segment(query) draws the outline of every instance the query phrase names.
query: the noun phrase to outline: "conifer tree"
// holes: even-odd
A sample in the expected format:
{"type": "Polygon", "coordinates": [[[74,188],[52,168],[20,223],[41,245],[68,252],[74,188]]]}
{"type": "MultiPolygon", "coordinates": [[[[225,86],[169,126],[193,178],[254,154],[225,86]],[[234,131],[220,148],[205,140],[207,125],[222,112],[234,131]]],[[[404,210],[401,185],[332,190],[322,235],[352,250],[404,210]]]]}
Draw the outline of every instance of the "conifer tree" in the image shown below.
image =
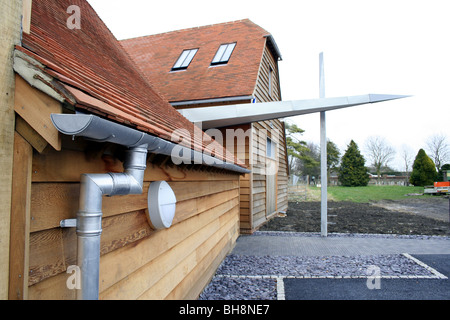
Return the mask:
{"type": "Polygon", "coordinates": [[[431,160],[423,149],[420,149],[414,161],[413,168],[410,178],[410,183],[416,186],[420,186],[433,185],[436,178],[436,169],[434,164],[432,160],[431,160]]]}
{"type": "Polygon", "coordinates": [[[294,124],[290,124],[286,123],[286,136],[288,159],[289,173],[295,173],[297,164],[296,163],[297,160],[301,160],[306,164],[311,167],[317,166],[319,164],[310,154],[311,151],[308,147],[306,142],[300,139],[300,137],[305,131],[294,124]]]}
{"type": "Polygon", "coordinates": [[[356,143],[352,140],[349,145],[341,161],[341,166],[339,170],[338,179],[342,186],[367,186],[370,179],[365,166],[365,159],[361,154],[359,149],[356,143]]]}

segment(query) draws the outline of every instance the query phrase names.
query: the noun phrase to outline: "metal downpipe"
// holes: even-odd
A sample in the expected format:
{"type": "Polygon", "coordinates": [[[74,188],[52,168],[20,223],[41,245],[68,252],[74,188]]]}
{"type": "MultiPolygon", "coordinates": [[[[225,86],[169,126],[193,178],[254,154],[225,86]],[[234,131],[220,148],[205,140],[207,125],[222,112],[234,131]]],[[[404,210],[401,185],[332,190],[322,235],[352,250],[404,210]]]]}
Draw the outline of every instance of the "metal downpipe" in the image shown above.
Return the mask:
{"type": "Polygon", "coordinates": [[[80,204],[77,219],[76,229],[77,235],[77,262],[81,272],[81,288],[77,293],[77,299],[82,300],[97,300],[99,296],[100,245],[102,229],[102,198],[104,195],[109,196],[119,195],[140,194],[143,192],[143,180],[146,167],[147,145],[143,145],[128,150],[124,164],[125,173],[89,174],[82,174],[81,179],[80,204]]]}
{"type": "MultiPolygon", "coordinates": [[[[139,194],[143,193],[143,182],[147,156],[148,152],[170,156],[174,156],[173,151],[177,144],[92,115],[74,114],[52,114],[51,119],[58,131],[66,135],[84,137],[95,141],[113,143],[129,148],[124,161],[124,173],[90,174],[84,174],[81,178],[80,204],[76,222],[71,219],[61,221],[61,227],[73,227],[76,223],[78,248],[77,257],[80,270],[81,288],[77,293],[77,299],[90,300],[96,300],[99,296],[100,239],[102,231],[102,196],[109,196],[139,194]]],[[[190,155],[191,160],[200,159],[199,163],[240,173],[251,173],[249,170],[233,163],[228,163],[216,158],[182,146],[183,151],[190,155]]]]}

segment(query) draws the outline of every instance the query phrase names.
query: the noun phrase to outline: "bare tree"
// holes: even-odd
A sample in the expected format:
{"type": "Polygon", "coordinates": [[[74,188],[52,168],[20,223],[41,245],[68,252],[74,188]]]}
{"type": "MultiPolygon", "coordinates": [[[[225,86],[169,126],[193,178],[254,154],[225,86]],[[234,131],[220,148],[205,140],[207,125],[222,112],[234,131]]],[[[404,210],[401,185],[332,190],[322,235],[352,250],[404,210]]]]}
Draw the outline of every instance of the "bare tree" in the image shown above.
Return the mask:
{"type": "Polygon", "coordinates": [[[380,180],[381,172],[382,168],[387,166],[390,161],[394,158],[395,152],[394,148],[389,145],[385,138],[378,136],[374,136],[367,139],[365,144],[365,148],[372,165],[375,169],[378,177],[378,183],[380,180]]]}
{"type": "Polygon", "coordinates": [[[429,155],[433,160],[435,165],[438,172],[443,164],[444,165],[446,161],[450,161],[450,145],[446,136],[442,134],[436,134],[430,137],[429,137],[426,143],[427,145],[427,151],[429,155]]]}
{"type": "Polygon", "coordinates": [[[412,149],[408,146],[407,145],[403,145],[401,151],[401,157],[403,161],[405,173],[406,175],[405,185],[409,185],[409,173],[410,167],[411,167],[414,160],[414,157],[412,149]]]}

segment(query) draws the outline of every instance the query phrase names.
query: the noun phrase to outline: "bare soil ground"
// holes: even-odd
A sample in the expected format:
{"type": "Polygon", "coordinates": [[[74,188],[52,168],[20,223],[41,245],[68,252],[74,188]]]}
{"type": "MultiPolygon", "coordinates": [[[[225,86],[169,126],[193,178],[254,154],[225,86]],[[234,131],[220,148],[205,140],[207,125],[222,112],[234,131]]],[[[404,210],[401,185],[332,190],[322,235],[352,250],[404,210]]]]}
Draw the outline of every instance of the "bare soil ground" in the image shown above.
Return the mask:
{"type": "MultiPolygon", "coordinates": [[[[449,209],[449,197],[425,197],[418,199],[409,199],[394,201],[383,201],[371,203],[337,202],[332,201],[328,202],[328,233],[359,233],[382,234],[417,235],[431,235],[450,236],[449,209]]],[[[320,232],[320,202],[289,202],[289,207],[285,217],[275,217],[259,229],[265,231],[316,232],[320,232]]]]}

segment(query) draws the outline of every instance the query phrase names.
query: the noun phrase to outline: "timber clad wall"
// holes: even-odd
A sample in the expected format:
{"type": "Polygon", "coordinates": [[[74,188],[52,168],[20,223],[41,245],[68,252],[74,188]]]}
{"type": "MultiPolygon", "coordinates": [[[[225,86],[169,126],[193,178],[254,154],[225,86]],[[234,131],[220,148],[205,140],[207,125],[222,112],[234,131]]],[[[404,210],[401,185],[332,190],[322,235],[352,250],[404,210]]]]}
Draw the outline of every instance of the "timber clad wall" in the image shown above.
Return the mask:
{"type": "MultiPolygon", "coordinates": [[[[252,213],[252,230],[256,229],[269,218],[274,213],[287,210],[288,204],[288,192],[287,188],[288,182],[287,156],[286,149],[285,128],[283,123],[279,119],[268,121],[263,121],[252,124],[252,143],[251,147],[252,167],[252,206],[250,209],[252,213]],[[276,145],[276,164],[278,168],[275,179],[276,186],[276,190],[271,190],[271,186],[268,185],[267,169],[268,163],[272,160],[267,157],[267,138],[270,138],[276,145]],[[274,212],[268,208],[267,200],[274,196],[276,204],[274,212]]],[[[266,45],[260,67],[258,79],[254,94],[256,98],[257,102],[262,102],[277,101],[281,100],[278,65],[268,47],[266,45]]]]}
{"type": "MultiPolygon", "coordinates": [[[[223,146],[234,145],[234,150],[230,150],[240,161],[244,162],[246,166],[250,168],[251,160],[250,146],[252,142],[252,124],[245,124],[237,126],[232,126],[220,129],[223,137],[223,146]],[[236,137],[245,135],[245,140],[235,138],[236,137]],[[227,137],[229,138],[233,137],[234,141],[227,141],[227,137]],[[230,134],[227,134],[227,129],[230,134]]],[[[252,229],[252,216],[250,213],[250,205],[252,197],[252,192],[251,173],[242,175],[240,179],[240,226],[241,230],[247,230],[252,229]]]]}
{"type": "Polygon", "coordinates": [[[276,120],[253,123],[253,142],[252,147],[253,165],[252,169],[253,183],[253,206],[252,210],[253,218],[253,228],[256,228],[266,221],[274,212],[268,212],[267,207],[267,200],[272,192],[276,200],[276,205],[275,212],[286,211],[288,206],[287,187],[288,179],[285,144],[284,125],[281,121],[276,120]],[[276,175],[276,190],[269,190],[266,185],[268,176],[266,175],[270,171],[267,166],[269,161],[274,161],[267,157],[267,137],[271,138],[276,145],[276,152],[277,156],[275,161],[278,168],[276,175]]]}
{"type": "MultiPolygon", "coordinates": [[[[236,140],[234,154],[252,169],[252,173],[244,175],[197,165],[174,166],[169,157],[152,154],[148,155],[143,195],[103,197],[103,206],[100,270],[100,299],[196,299],[213,275],[219,265],[234,246],[240,231],[252,232],[274,214],[287,208],[287,173],[284,125],[279,119],[221,129],[237,129],[246,134],[246,141],[236,140]],[[177,208],[172,228],[156,231],[146,217],[147,193],[152,181],[168,181],[177,198],[177,208]],[[267,137],[272,140],[277,156],[273,158],[267,155],[267,137]],[[267,175],[269,166],[276,163],[278,170],[275,175],[267,175]]],[[[67,288],[74,276],[70,271],[77,263],[77,238],[75,228],[60,228],[60,220],[76,218],[79,205],[81,175],[87,173],[123,172],[123,148],[111,144],[97,143],[61,136],[50,121],[50,113],[73,112],[43,93],[31,87],[20,77],[16,75],[14,107],[16,122],[12,118],[11,130],[14,134],[14,153],[11,216],[11,230],[9,256],[9,299],[76,299],[76,290],[67,288]]],[[[277,62],[266,45],[259,65],[257,82],[252,81],[249,85],[257,102],[281,100],[277,62]]],[[[2,270],[8,267],[8,260],[2,260],[2,270]]],[[[2,233],[6,221],[0,220],[2,233]]],[[[29,37],[28,42],[42,39],[29,37]]],[[[258,43],[263,44],[263,38],[258,38],[258,43]]],[[[246,92],[245,97],[250,97],[252,92],[246,92]]],[[[64,65],[72,61],[59,61],[64,65]]],[[[223,134],[225,147],[227,134],[223,134]]],[[[61,5],[60,1],[48,4],[61,5]]]]}
{"type": "MultiPolygon", "coordinates": [[[[169,157],[149,153],[144,180],[144,193],[139,195],[103,197],[103,206],[100,271],[100,299],[196,299],[223,259],[232,249],[239,234],[239,174],[197,165],[174,166],[169,157]],[[166,230],[155,231],[149,223],[146,216],[148,189],[152,181],[168,181],[177,196],[177,209],[172,227],[166,230]]],[[[9,299],[76,299],[76,290],[68,289],[67,284],[72,275],[68,270],[77,264],[77,240],[75,228],[60,228],[60,220],[75,218],[79,207],[80,175],[87,173],[123,172],[123,148],[110,144],[95,143],[60,135],[50,122],[50,113],[63,111],[60,103],[30,86],[21,77],[16,76],[14,109],[17,113],[15,130],[11,221],[9,293],[9,299]]]]}
{"type": "Polygon", "coordinates": [[[278,65],[274,58],[272,54],[266,44],[264,51],[259,71],[258,77],[254,94],[258,102],[281,101],[281,93],[279,79],[279,74],[278,65]]]}
{"type": "MultiPolygon", "coordinates": [[[[125,40],[121,43],[140,68],[177,109],[216,106],[224,106],[244,103],[277,101],[281,101],[281,91],[279,77],[278,61],[281,57],[274,40],[267,31],[246,18],[238,21],[181,30],[125,40]],[[184,72],[170,72],[169,68],[178,58],[181,51],[192,48],[200,48],[184,72]],[[237,43],[228,62],[221,66],[211,67],[211,61],[220,45],[229,43],[237,43]],[[171,48],[169,56],[167,48],[171,48]]],[[[227,129],[241,129],[249,133],[244,146],[245,150],[233,150],[236,156],[247,164],[252,173],[246,175],[241,178],[240,193],[240,220],[241,232],[250,233],[254,231],[276,213],[287,209],[287,191],[288,173],[284,123],[278,120],[272,120],[219,129],[223,132],[227,129]],[[271,138],[277,155],[274,159],[266,156],[267,138],[271,138]],[[265,174],[272,165],[279,169],[275,175],[265,174]]],[[[255,104],[255,111],[259,107],[255,104]]]]}
{"type": "MultiPolygon", "coordinates": [[[[239,233],[239,175],[199,167],[185,168],[164,164],[171,161],[165,157],[149,155],[145,179],[145,189],[143,195],[103,197],[103,229],[101,247],[100,286],[100,299],[195,299],[210,279],[220,263],[233,246],[239,233]],[[154,231],[146,219],[147,193],[150,182],[159,180],[168,181],[177,196],[177,209],[173,225],[169,230],[154,231]]],[[[30,256],[21,262],[27,276],[23,299],[75,299],[76,292],[67,288],[66,283],[71,274],[65,273],[69,266],[76,265],[76,255],[77,241],[75,228],[59,228],[60,220],[76,217],[78,209],[80,174],[88,173],[123,172],[122,162],[118,160],[120,152],[110,145],[89,143],[63,138],[61,151],[56,151],[49,146],[42,153],[32,152],[29,143],[16,133],[16,142],[29,147],[16,148],[16,152],[23,159],[15,164],[16,170],[21,169],[31,180],[22,182],[23,196],[29,198],[29,219],[22,219],[23,230],[29,230],[29,234],[22,236],[23,246],[30,256]]],[[[12,282],[11,292],[20,291],[21,284],[12,282]]],[[[19,240],[20,234],[12,241],[19,240]]]]}
{"type": "MultiPolygon", "coordinates": [[[[281,211],[286,211],[288,207],[288,173],[285,128],[284,123],[277,119],[264,121],[236,126],[232,126],[221,129],[223,138],[223,145],[227,146],[226,135],[226,130],[242,130],[247,133],[245,145],[234,143],[235,148],[234,153],[237,158],[249,166],[252,172],[241,177],[240,188],[240,227],[242,233],[250,233],[254,231],[270,218],[274,214],[281,211]],[[270,159],[266,154],[267,138],[271,138],[276,145],[275,160],[270,159]],[[274,186],[268,184],[268,164],[272,161],[279,168],[273,180],[274,186]],[[268,200],[274,202],[275,209],[268,208],[268,200]]],[[[281,101],[281,96],[279,78],[278,65],[269,49],[265,46],[254,94],[257,102],[281,101]]],[[[202,106],[212,106],[218,104],[204,104],[202,106]]],[[[244,101],[244,103],[251,103],[251,101],[244,101]]]]}

